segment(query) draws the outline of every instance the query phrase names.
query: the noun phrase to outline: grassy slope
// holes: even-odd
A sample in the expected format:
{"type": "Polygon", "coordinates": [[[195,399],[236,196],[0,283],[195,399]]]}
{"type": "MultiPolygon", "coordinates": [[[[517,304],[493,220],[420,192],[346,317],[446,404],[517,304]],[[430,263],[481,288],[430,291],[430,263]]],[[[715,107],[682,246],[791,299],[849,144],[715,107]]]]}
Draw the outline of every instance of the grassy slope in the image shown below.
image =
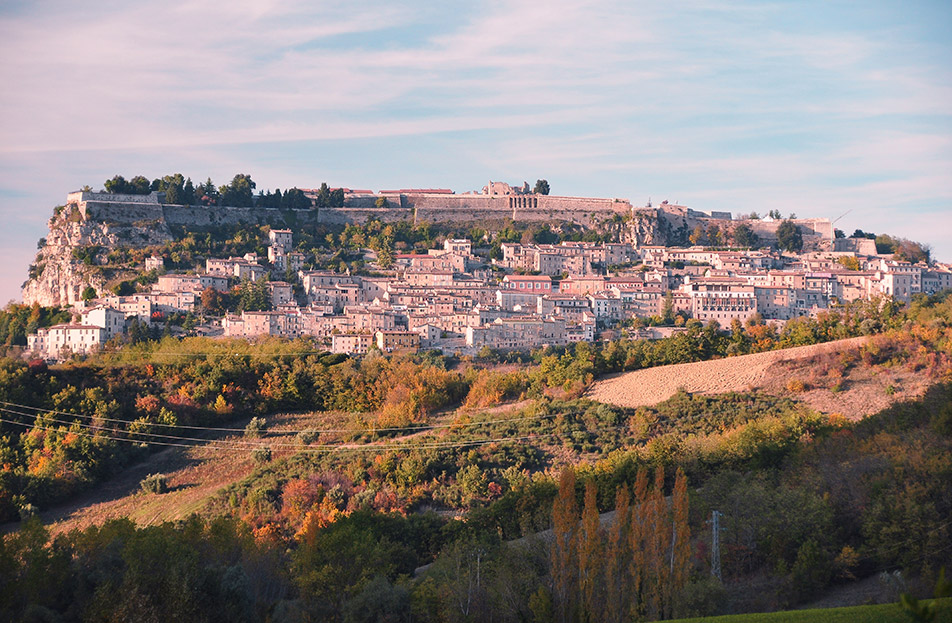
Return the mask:
{"type": "MultiPolygon", "coordinates": [[[[840,623],[909,623],[912,619],[901,608],[898,604],[883,604],[879,605],[841,608],[785,611],[781,612],[734,615],[700,618],[680,619],[671,623],[840,623]]],[[[938,600],[939,606],[935,622],[952,621],[952,599],[938,600]]]]}

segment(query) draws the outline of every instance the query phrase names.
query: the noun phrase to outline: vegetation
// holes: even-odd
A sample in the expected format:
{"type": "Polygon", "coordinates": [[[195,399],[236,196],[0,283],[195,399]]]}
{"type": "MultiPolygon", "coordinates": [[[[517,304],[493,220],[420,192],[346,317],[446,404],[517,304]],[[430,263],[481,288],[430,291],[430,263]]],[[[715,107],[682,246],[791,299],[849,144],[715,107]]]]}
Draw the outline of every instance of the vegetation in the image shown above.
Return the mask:
{"type": "Polygon", "coordinates": [[[27,342],[26,335],[37,332],[37,329],[69,321],[71,317],[69,310],[57,307],[42,307],[38,304],[29,305],[10,303],[6,308],[0,309],[0,346],[4,347],[17,346],[25,346],[27,342]]]}
{"type": "Polygon", "coordinates": [[[191,339],[152,341],[54,369],[5,359],[0,364],[0,400],[4,405],[0,453],[0,505],[6,520],[15,520],[108,476],[176,434],[180,425],[217,426],[240,416],[260,418],[280,410],[334,411],[334,425],[297,434],[272,432],[258,450],[285,438],[294,451],[278,458],[260,452],[253,475],[225,489],[200,518],[139,529],[124,519],[51,538],[37,522],[27,522],[0,542],[0,618],[101,620],[109,612],[164,619],[252,620],[305,618],[346,622],[374,612],[412,620],[624,620],[633,612],[646,619],[772,609],[810,601],[827,587],[888,569],[930,578],[949,561],[952,461],[951,298],[921,297],[904,311],[886,302],[850,307],[823,318],[793,322],[777,333],[756,322],[720,335],[714,326],[690,326],[684,337],[648,344],[621,341],[533,353],[534,363],[496,368],[432,355],[354,359],[318,352],[308,340],[247,342],[191,339]],[[652,408],[619,409],[576,398],[592,378],[607,371],[820,340],[880,331],[854,358],[817,365],[917,370],[937,383],[921,400],[899,404],[857,423],[817,413],[790,399],[754,394],[695,396],[682,393],[652,408]],[[704,523],[714,509],[722,513],[721,557],[725,586],[710,581],[710,528],[704,523]],[[504,415],[481,411],[501,400],[524,398],[522,407],[504,415]],[[553,546],[511,540],[552,527],[553,546]],[[466,521],[449,521],[425,510],[432,508],[466,511],[466,521]],[[733,592],[734,581],[760,577],[757,591],[733,592]],[[617,522],[596,529],[597,514],[612,510],[617,522]],[[449,406],[459,407],[454,415],[436,415],[449,406]]]}
{"type": "Polygon", "coordinates": [[[781,249],[790,252],[797,253],[801,251],[803,246],[803,242],[802,235],[797,225],[790,220],[783,220],[777,230],[778,245],[781,249]]]}

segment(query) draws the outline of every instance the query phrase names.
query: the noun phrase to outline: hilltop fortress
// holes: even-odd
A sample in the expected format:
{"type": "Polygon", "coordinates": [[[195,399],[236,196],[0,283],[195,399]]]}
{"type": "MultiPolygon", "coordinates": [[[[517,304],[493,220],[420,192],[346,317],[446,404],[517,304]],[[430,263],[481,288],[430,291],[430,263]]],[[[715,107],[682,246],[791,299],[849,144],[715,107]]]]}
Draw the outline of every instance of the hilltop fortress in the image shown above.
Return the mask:
{"type": "MultiPolygon", "coordinates": [[[[506,183],[490,181],[481,191],[458,194],[448,189],[408,189],[372,191],[344,189],[344,206],[302,210],[256,207],[166,205],[162,192],[145,195],[125,195],[96,192],[74,192],[67,195],[67,208],[75,210],[83,220],[125,225],[153,223],[160,227],[177,226],[207,227],[219,224],[336,225],[365,222],[370,217],[386,222],[408,220],[413,222],[501,224],[507,220],[525,222],[567,222],[594,228],[614,216],[664,219],[671,230],[707,225],[712,221],[729,227],[732,220],[731,212],[704,212],[664,202],[657,206],[633,206],[628,199],[556,196],[531,193],[527,185],[517,189],[506,183]]],[[[824,219],[795,219],[805,236],[831,241],[834,237],[831,221],[824,219]]],[[[759,237],[768,241],[774,239],[779,220],[762,219],[745,221],[759,237]]],[[[313,199],[317,191],[304,190],[313,199]]]]}
{"type": "MultiPolygon", "coordinates": [[[[109,252],[121,248],[139,248],[171,242],[184,231],[200,231],[222,226],[269,226],[294,230],[311,227],[338,227],[374,218],[384,222],[411,221],[464,227],[471,224],[494,231],[511,222],[552,224],[553,228],[572,226],[596,230],[633,245],[686,245],[694,228],[729,231],[744,223],[766,244],[774,242],[780,221],[771,219],[733,219],[729,212],[703,212],[664,201],[656,206],[633,206],[628,199],[554,196],[530,192],[527,183],[520,187],[492,181],[480,191],[457,194],[449,189],[344,190],[343,206],[300,209],[167,204],[163,193],[136,195],[81,191],[68,194],[66,204],[57,208],[49,222],[49,234],[42,242],[22,293],[25,302],[52,306],[78,302],[86,285],[101,291],[117,273],[110,270],[109,252]]],[[[807,249],[831,249],[834,237],[833,224],[827,219],[796,219],[807,249]]],[[[315,199],[317,191],[304,189],[305,196],[315,199]]]]}

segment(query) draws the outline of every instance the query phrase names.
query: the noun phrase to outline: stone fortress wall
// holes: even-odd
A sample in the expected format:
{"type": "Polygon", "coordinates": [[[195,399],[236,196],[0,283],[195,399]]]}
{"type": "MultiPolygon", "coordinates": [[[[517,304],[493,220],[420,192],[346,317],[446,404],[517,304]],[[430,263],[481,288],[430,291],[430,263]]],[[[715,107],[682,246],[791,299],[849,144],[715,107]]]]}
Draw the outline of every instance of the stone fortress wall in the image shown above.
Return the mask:
{"type": "MultiPolygon", "coordinates": [[[[653,207],[632,206],[628,199],[553,196],[528,193],[494,194],[411,191],[388,191],[380,193],[345,193],[344,207],[301,210],[287,210],[257,207],[215,207],[161,204],[163,192],[144,195],[128,195],[86,192],[76,192],[68,194],[67,203],[76,206],[84,219],[114,224],[141,225],[151,222],[171,226],[210,227],[218,225],[261,225],[294,226],[361,224],[371,217],[387,222],[399,221],[498,224],[508,219],[525,222],[544,222],[567,221],[590,227],[615,215],[623,216],[643,212],[668,219],[674,227],[705,221],[729,221],[731,214],[725,212],[705,213],[681,206],[664,204],[653,207]],[[378,208],[375,204],[380,197],[387,199],[387,207],[378,208]]],[[[829,219],[796,219],[805,235],[833,241],[833,227],[829,219]]],[[[780,221],[747,220],[753,231],[766,240],[775,239],[780,221]]]]}

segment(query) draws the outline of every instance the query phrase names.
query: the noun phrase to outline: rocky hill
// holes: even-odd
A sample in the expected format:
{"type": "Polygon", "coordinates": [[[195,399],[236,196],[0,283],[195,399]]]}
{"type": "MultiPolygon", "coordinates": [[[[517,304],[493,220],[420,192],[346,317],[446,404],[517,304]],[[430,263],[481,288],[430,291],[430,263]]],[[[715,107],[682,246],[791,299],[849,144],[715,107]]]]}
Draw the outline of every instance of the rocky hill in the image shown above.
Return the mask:
{"type": "Polygon", "coordinates": [[[165,220],[156,218],[136,221],[117,221],[89,218],[77,201],[70,201],[64,206],[57,207],[48,223],[49,233],[40,243],[36,258],[30,269],[30,277],[23,287],[23,299],[26,304],[38,303],[44,306],[69,305],[81,300],[82,291],[89,285],[99,293],[116,271],[125,268],[109,269],[109,252],[121,246],[142,247],[164,243],[173,239],[165,220]]]}
{"type": "MultiPolygon", "coordinates": [[[[557,232],[566,226],[608,233],[616,240],[641,245],[687,245],[693,230],[719,231],[726,241],[739,222],[730,220],[730,214],[709,215],[682,206],[663,204],[656,207],[634,207],[626,200],[539,196],[504,197],[473,195],[400,194],[389,198],[384,207],[376,207],[363,195],[348,196],[342,207],[299,210],[257,207],[167,205],[161,192],[146,195],[76,192],[68,195],[66,205],[57,207],[49,223],[49,234],[41,243],[23,290],[24,303],[48,306],[70,305],[80,300],[87,286],[101,293],[108,284],[134,277],[143,270],[143,265],[118,260],[111,252],[121,249],[141,249],[170,242],[187,232],[208,231],[227,226],[334,229],[375,218],[385,222],[405,221],[432,223],[452,230],[475,225],[492,231],[509,223],[549,223],[557,232]]],[[[832,229],[827,219],[798,221],[807,247],[832,239],[832,229]]],[[[776,222],[745,221],[765,243],[775,238],[776,222]]]]}

